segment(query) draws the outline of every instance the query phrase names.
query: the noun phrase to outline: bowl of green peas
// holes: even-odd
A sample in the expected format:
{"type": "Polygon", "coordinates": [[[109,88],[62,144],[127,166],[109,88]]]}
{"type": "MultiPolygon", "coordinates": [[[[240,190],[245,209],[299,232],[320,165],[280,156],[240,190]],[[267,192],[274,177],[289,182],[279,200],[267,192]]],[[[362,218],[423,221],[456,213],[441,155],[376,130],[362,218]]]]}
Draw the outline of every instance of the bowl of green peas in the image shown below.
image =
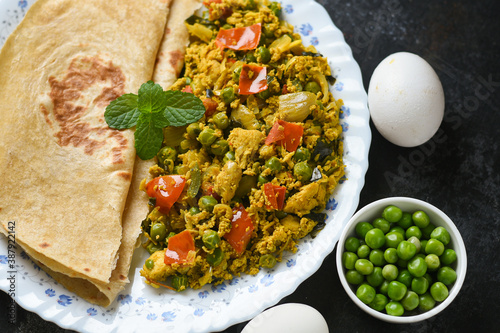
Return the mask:
{"type": "Polygon", "coordinates": [[[362,310],[379,319],[393,323],[411,323],[425,320],[439,313],[453,301],[459,292],[464,281],[467,267],[466,249],[460,233],[450,218],[435,206],[421,200],[407,197],[391,197],[376,201],[360,209],[350,220],[342,232],[337,246],[336,263],[341,283],[349,296],[362,310]]]}

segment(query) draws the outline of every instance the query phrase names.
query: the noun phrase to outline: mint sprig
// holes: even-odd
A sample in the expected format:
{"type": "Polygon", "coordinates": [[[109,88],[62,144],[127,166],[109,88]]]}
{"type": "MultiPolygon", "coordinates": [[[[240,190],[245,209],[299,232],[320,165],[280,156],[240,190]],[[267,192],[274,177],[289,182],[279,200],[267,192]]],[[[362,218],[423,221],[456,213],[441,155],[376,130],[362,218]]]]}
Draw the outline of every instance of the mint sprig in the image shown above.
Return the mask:
{"type": "Polygon", "coordinates": [[[156,84],[151,80],[141,85],[137,95],[133,94],[125,94],[112,101],[106,108],[104,115],[105,120],[110,128],[119,129],[126,129],[136,126],[136,130],[134,134],[135,146],[137,154],[141,159],[146,160],[153,158],[161,148],[163,140],[163,128],[170,126],[183,126],[194,122],[200,119],[205,113],[205,108],[201,100],[193,94],[179,91],[164,91],[160,85],[156,84]]]}

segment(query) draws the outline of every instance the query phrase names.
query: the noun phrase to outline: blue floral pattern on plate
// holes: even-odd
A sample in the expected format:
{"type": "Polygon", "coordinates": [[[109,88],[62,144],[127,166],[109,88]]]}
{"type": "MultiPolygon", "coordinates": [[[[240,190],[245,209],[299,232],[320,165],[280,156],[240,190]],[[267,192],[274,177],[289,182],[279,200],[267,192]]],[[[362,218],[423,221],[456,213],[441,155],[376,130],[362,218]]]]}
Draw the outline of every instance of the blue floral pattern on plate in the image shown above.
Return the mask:
{"type": "MultiPolygon", "coordinates": [[[[356,208],[366,167],[362,165],[362,175],[347,175],[338,182],[342,185],[327,204],[327,226],[315,239],[308,237],[299,243],[297,253],[284,253],[282,263],[271,270],[264,270],[255,276],[241,276],[217,286],[206,286],[200,290],[188,290],[181,294],[163,289],[154,289],[144,284],[137,270],[131,269],[131,283],[107,309],[86,302],[69,292],[38,267],[23,251],[16,251],[16,265],[19,296],[34,294],[43,305],[35,308],[32,303],[23,301],[28,297],[15,298],[21,305],[66,328],[95,332],[106,330],[132,332],[140,330],[147,326],[151,331],[191,331],[195,332],[218,331],[258,313],[273,304],[296,288],[315,269],[310,260],[322,259],[333,250],[342,228],[356,208]],[[211,319],[222,316],[230,318],[221,325],[219,321],[211,319]],[[232,312],[235,305],[246,310],[236,313],[232,312]],[[317,250],[314,255],[310,255],[312,250],[317,250]],[[338,210],[345,205],[348,209],[338,210]]],[[[313,0],[283,0],[282,13],[302,37],[305,44],[313,45],[317,50],[328,58],[336,82],[330,89],[334,96],[344,100],[340,115],[345,141],[345,160],[356,155],[355,161],[366,159],[370,139],[368,109],[351,106],[350,101],[361,101],[366,104],[366,92],[359,90],[352,94],[356,87],[344,87],[345,78],[354,79],[342,73],[360,72],[351,54],[345,53],[349,48],[342,39],[334,39],[341,47],[331,50],[332,30],[338,30],[322,7],[313,0]],[[353,117],[359,117],[355,127],[360,128],[368,134],[356,138],[356,143],[363,142],[361,146],[352,145],[349,141],[349,125],[346,121],[353,117]],[[350,60],[345,63],[346,56],[350,60]]],[[[7,38],[35,0],[20,1],[0,0],[0,46],[7,38]]],[[[0,236],[0,273],[6,273],[8,265],[6,239],[0,236]]],[[[133,263],[143,263],[148,254],[136,250],[133,263]]],[[[9,290],[5,279],[0,279],[0,289],[9,290]]]]}

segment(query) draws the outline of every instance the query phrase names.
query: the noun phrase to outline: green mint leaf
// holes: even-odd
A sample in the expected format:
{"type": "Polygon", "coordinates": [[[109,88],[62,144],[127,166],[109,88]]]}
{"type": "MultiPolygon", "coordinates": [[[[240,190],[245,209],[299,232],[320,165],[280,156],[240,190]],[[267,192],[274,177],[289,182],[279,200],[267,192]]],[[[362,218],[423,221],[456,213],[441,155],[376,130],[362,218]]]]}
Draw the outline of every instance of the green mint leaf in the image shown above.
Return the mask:
{"type": "Polygon", "coordinates": [[[167,104],[167,99],[165,95],[164,91],[160,85],[156,84],[152,81],[149,81],[143,84],[142,84],[138,92],[138,107],[141,113],[152,113],[163,112],[167,104]]]}
{"type": "Polygon", "coordinates": [[[170,90],[163,93],[166,97],[166,102],[165,115],[169,122],[169,125],[179,127],[195,122],[203,116],[206,110],[201,100],[193,94],[179,91],[174,91],[170,90]]]}
{"type": "Polygon", "coordinates": [[[137,155],[143,160],[148,160],[152,158],[157,154],[161,147],[163,140],[163,129],[158,127],[154,124],[153,114],[149,113],[142,113],[139,117],[137,124],[136,130],[134,134],[135,142],[135,146],[137,155]]]}
{"type": "Polygon", "coordinates": [[[130,128],[136,125],[140,112],[138,108],[138,96],[134,94],[125,94],[110,102],[105,111],[104,116],[106,122],[110,128],[119,129],[125,129],[130,128]]]}
{"type": "Polygon", "coordinates": [[[170,124],[170,123],[166,116],[164,112],[160,112],[158,113],[152,113],[151,115],[152,117],[152,121],[154,126],[159,128],[163,128],[171,125],[170,124]]]}

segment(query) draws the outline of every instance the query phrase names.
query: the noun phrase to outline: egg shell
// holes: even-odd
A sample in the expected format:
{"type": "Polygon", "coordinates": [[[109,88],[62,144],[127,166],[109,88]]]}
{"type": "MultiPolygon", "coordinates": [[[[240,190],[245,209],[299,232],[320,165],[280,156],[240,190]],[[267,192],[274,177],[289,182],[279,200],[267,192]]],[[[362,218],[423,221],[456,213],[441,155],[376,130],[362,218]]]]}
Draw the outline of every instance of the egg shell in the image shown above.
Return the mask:
{"type": "Polygon", "coordinates": [[[368,93],[368,103],[372,120],[376,128],[388,141],[403,147],[413,147],[424,143],[430,139],[438,130],[444,115],[445,99],[442,85],[434,69],[420,56],[406,52],[399,52],[390,55],[377,66],[371,78],[368,93]]]}
{"type": "Polygon", "coordinates": [[[273,307],[261,313],[252,319],[243,329],[240,333],[274,333],[278,332],[297,333],[309,332],[320,333],[329,333],[328,326],[323,316],[315,309],[307,305],[295,303],[288,303],[273,307]]]}

